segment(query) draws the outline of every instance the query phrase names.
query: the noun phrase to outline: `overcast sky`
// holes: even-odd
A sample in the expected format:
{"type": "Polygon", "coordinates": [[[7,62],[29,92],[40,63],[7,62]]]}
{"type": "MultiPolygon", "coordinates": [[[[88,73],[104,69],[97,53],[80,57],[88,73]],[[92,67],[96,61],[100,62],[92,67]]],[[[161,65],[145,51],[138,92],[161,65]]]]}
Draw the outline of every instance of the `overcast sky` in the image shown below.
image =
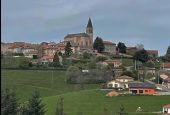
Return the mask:
{"type": "Polygon", "coordinates": [[[154,49],[159,50],[159,55],[164,55],[167,49],[170,44],[170,0],[1,0],[1,17],[1,42],[8,42],[21,41],[34,43],[47,42],[53,41],[56,42],[62,41],[65,35],[69,33],[75,33],[84,32],[87,24],[88,18],[91,17],[94,29],[94,37],[99,36],[106,40],[112,41],[113,43],[124,42],[128,46],[134,46],[137,44],[143,44],[146,49],[154,49]]]}

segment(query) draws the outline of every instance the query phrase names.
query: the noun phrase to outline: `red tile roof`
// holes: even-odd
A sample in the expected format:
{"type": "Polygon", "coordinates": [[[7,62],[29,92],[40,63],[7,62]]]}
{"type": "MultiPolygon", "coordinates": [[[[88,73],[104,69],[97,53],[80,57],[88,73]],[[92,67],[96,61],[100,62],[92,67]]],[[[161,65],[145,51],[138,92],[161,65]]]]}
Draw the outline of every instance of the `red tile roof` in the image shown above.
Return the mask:
{"type": "Polygon", "coordinates": [[[162,106],[165,108],[170,108],[170,104],[166,105],[162,106]]]}
{"type": "Polygon", "coordinates": [[[110,41],[103,41],[104,44],[113,45],[115,45],[115,43],[113,43],[110,41]]]}
{"type": "Polygon", "coordinates": [[[165,68],[170,68],[170,63],[162,63],[162,67],[165,68]]]}
{"type": "Polygon", "coordinates": [[[148,54],[154,54],[158,55],[158,50],[147,50],[148,54]]]}

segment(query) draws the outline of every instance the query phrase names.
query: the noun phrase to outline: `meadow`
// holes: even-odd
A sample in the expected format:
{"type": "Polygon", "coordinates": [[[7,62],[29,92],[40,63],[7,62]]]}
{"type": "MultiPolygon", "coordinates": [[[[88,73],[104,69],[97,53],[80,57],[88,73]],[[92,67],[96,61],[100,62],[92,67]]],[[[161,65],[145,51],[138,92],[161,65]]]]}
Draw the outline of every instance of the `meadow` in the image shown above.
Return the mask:
{"type": "Polygon", "coordinates": [[[43,100],[43,101],[46,105],[47,112],[46,115],[54,115],[57,102],[60,96],[64,98],[64,112],[68,115],[75,115],[81,112],[85,115],[102,115],[105,107],[108,111],[108,115],[113,115],[119,111],[119,108],[121,104],[123,104],[125,108],[126,112],[127,112],[131,115],[151,115],[153,114],[150,112],[154,112],[161,111],[163,105],[170,103],[170,96],[126,96],[110,97],[106,97],[104,93],[99,90],[100,85],[92,84],[85,85],[85,86],[83,90],[81,89],[80,85],[76,85],[70,84],[65,83],[65,76],[66,72],[57,70],[52,71],[34,70],[1,70],[1,88],[9,87],[15,89],[16,91],[17,96],[20,100],[20,102],[24,102],[28,100],[29,99],[34,90],[38,90],[40,93],[43,100]],[[138,106],[142,107],[145,113],[137,113],[135,112],[138,106]]]}

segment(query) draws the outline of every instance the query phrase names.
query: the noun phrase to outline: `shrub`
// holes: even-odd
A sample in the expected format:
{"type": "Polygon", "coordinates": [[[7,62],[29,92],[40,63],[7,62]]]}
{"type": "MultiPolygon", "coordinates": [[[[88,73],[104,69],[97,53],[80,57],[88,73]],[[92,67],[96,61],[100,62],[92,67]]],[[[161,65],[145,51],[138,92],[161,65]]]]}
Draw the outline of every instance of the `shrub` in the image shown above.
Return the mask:
{"type": "Polygon", "coordinates": [[[98,56],[96,59],[97,62],[102,61],[108,60],[107,59],[107,57],[103,56],[98,56]]]}

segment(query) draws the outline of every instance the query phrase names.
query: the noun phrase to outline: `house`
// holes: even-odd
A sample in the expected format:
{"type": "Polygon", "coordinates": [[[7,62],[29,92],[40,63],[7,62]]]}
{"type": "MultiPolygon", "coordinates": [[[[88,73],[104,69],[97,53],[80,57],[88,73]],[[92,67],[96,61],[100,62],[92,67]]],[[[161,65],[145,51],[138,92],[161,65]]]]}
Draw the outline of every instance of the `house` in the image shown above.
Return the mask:
{"type": "Polygon", "coordinates": [[[126,54],[131,55],[133,56],[138,49],[135,47],[127,47],[126,52],[126,54]]]}
{"type": "Polygon", "coordinates": [[[170,76],[169,75],[165,73],[161,73],[160,75],[160,79],[161,77],[163,81],[162,80],[162,85],[170,89],[170,76]]]}
{"type": "Polygon", "coordinates": [[[46,56],[50,56],[50,57],[55,55],[55,52],[58,52],[58,48],[57,45],[44,45],[42,46],[43,50],[43,54],[46,56]]]}
{"type": "Polygon", "coordinates": [[[156,57],[158,57],[158,50],[146,50],[149,56],[156,57]]]}
{"type": "Polygon", "coordinates": [[[170,63],[162,63],[161,68],[162,66],[162,69],[166,71],[170,71],[170,63]]]}
{"type": "Polygon", "coordinates": [[[7,48],[12,44],[10,43],[2,43],[1,41],[1,54],[7,54],[7,53],[11,51],[7,48]]]}
{"type": "Polygon", "coordinates": [[[103,41],[104,47],[105,47],[104,52],[111,54],[116,54],[116,44],[109,41],[103,41]]]}
{"type": "Polygon", "coordinates": [[[24,55],[30,52],[35,51],[35,49],[32,44],[21,42],[15,42],[11,44],[8,48],[10,52],[15,53],[23,53],[24,55]]]}
{"type": "Polygon", "coordinates": [[[122,65],[122,61],[119,59],[115,60],[107,60],[103,61],[106,62],[106,63],[114,68],[118,68],[122,65]]]}
{"type": "Polygon", "coordinates": [[[42,64],[47,64],[45,63],[53,62],[53,58],[55,58],[53,56],[49,56],[44,55],[44,56],[40,58],[42,59],[40,59],[42,64]]]}
{"type": "Polygon", "coordinates": [[[147,67],[143,68],[145,67],[140,67],[139,70],[139,74],[144,74],[145,72],[147,76],[147,74],[155,75],[156,73],[156,68],[154,67],[147,67]]]}
{"type": "Polygon", "coordinates": [[[154,84],[146,83],[129,83],[129,93],[132,94],[139,94],[148,95],[152,95],[156,94],[156,90],[155,92],[156,88],[156,86],[154,84]]]}
{"type": "Polygon", "coordinates": [[[38,51],[36,50],[32,51],[31,51],[24,54],[25,56],[25,57],[29,58],[33,58],[34,56],[38,58],[38,51]]]}
{"type": "Polygon", "coordinates": [[[135,81],[134,80],[134,79],[128,76],[124,75],[122,76],[121,76],[117,78],[116,79],[111,81],[107,83],[107,87],[112,88],[118,88],[127,89],[128,87],[128,83],[135,81]]]}
{"type": "Polygon", "coordinates": [[[166,114],[170,115],[170,104],[166,105],[163,106],[163,111],[162,112],[166,114]]]}

